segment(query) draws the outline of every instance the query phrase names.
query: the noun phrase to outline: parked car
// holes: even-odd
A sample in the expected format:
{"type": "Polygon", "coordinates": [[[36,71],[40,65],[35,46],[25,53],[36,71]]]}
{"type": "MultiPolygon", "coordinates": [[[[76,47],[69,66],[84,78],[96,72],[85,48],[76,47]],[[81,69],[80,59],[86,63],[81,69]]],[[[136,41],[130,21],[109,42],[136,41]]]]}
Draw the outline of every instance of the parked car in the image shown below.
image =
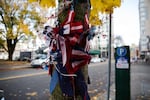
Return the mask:
{"type": "Polygon", "coordinates": [[[99,58],[95,58],[97,57],[91,59],[91,63],[101,62],[101,59],[99,58]]]}
{"type": "Polygon", "coordinates": [[[104,62],[106,61],[106,58],[101,58],[103,63],[104,62]]]}
{"type": "Polygon", "coordinates": [[[44,68],[46,65],[48,61],[47,55],[43,54],[43,55],[38,56],[34,59],[31,61],[31,66],[36,67],[40,67],[44,68]]]}
{"type": "Polygon", "coordinates": [[[132,63],[136,63],[137,62],[137,58],[131,58],[130,61],[132,63]]]}

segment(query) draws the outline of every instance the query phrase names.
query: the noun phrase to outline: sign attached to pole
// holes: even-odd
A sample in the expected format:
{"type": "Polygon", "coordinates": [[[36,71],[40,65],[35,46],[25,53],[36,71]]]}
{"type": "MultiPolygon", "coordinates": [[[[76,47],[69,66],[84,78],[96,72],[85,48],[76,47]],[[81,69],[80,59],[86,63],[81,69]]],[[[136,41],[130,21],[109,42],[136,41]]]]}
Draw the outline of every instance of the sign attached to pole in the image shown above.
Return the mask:
{"type": "Polygon", "coordinates": [[[121,46],[123,47],[119,47],[115,48],[115,72],[116,70],[115,74],[116,74],[115,76],[116,80],[115,78],[116,82],[116,100],[130,100],[130,51],[129,46],[121,46]]]}
{"type": "Polygon", "coordinates": [[[124,56],[127,54],[127,49],[124,47],[118,47],[117,50],[117,54],[118,56],[116,64],[116,67],[122,69],[128,69],[129,67],[128,59],[124,56]]]}
{"type": "Polygon", "coordinates": [[[124,47],[118,47],[117,50],[117,55],[123,57],[121,56],[125,56],[127,53],[127,49],[124,47]]]}

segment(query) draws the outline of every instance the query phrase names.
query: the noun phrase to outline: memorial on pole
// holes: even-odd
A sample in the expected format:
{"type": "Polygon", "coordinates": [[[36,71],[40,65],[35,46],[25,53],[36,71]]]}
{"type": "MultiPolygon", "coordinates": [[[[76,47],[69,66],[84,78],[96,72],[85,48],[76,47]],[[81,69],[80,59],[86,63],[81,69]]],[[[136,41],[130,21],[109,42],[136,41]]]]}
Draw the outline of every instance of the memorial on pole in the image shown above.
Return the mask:
{"type": "Polygon", "coordinates": [[[74,99],[81,100],[90,100],[90,98],[88,92],[87,84],[90,83],[88,72],[88,65],[90,61],[91,57],[89,54],[90,44],[89,46],[89,42],[95,35],[93,26],[97,25],[101,25],[103,23],[99,17],[99,13],[105,13],[107,14],[112,13],[114,8],[120,6],[120,0],[58,0],[58,6],[55,0],[28,0],[31,2],[39,2],[40,5],[44,7],[56,7],[58,11],[57,12],[55,16],[57,17],[57,26],[53,27],[49,25],[45,26],[43,33],[47,38],[49,42],[49,66],[48,64],[49,70],[49,74],[51,75],[50,88],[50,94],[51,92],[50,100],[76,100],[74,99]]]}

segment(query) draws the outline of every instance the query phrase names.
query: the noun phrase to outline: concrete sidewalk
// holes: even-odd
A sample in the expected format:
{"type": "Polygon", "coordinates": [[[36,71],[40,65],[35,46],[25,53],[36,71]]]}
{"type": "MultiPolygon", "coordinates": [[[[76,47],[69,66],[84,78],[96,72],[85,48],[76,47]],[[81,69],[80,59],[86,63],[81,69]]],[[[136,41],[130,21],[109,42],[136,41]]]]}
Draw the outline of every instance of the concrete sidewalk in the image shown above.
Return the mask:
{"type": "Polygon", "coordinates": [[[6,70],[10,70],[19,69],[32,67],[31,66],[29,62],[19,62],[19,61],[11,63],[7,61],[0,61],[0,71],[6,70]]]}
{"type": "MultiPolygon", "coordinates": [[[[150,76],[149,78],[150,73],[149,75],[150,69],[150,62],[145,63],[141,62],[143,63],[132,64],[131,66],[130,75],[130,91],[131,99],[129,100],[150,100],[150,76]]],[[[116,96],[115,98],[116,94],[115,96],[116,91],[115,87],[115,83],[113,83],[110,88],[110,99],[108,100],[115,100],[116,96]]],[[[107,91],[104,91],[106,92],[102,95],[95,97],[96,98],[92,100],[107,100],[107,91]]]]}

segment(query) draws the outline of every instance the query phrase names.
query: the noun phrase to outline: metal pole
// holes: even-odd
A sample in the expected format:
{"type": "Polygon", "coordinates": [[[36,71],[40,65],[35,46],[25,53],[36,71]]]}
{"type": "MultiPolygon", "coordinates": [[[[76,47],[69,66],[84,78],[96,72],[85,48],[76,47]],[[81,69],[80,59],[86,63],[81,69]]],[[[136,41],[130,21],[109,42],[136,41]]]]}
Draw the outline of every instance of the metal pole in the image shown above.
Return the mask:
{"type": "Polygon", "coordinates": [[[107,84],[108,82],[107,91],[107,100],[109,100],[110,96],[110,89],[111,75],[111,12],[109,15],[109,39],[108,52],[108,80],[107,84]]]}

